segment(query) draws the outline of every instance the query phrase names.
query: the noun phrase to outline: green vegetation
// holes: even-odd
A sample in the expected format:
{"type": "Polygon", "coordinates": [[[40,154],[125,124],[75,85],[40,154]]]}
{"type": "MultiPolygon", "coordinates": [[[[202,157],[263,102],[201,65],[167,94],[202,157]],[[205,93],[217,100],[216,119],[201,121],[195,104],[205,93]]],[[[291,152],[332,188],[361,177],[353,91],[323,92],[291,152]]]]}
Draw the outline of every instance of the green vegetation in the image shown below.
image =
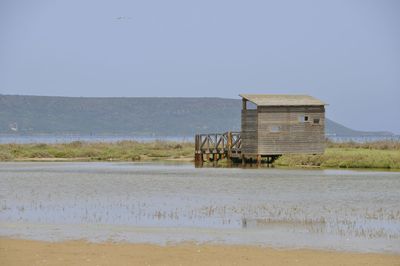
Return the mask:
{"type": "MultiPolygon", "coordinates": [[[[113,143],[96,143],[80,142],[76,142],[61,144],[0,144],[0,161],[41,160],[49,161],[54,160],[106,161],[141,161],[164,160],[192,161],[194,156],[194,144],[186,142],[181,143],[173,142],[156,141],[147,143],[134,141],[124,141],[113,143]]],[[[322,155],[314,155],[298,154],[284,155],[274,162],[274,166],[295,167],[347,168],[367,168],[400,169],[400,142],[392,141],[381,141],[361,144],[357,143],[336,143],[328,142],[326,152],[322,155]]],[[[223,167],[227,165],[226,161],[221,161],[217,164],[223,167]]]]}
{"type": "Polygon", "coordinates": [[[400,142],[394,141],[376,141],[378,142],[362,143],[336,143],[328,142],[326,152],[322,155],[309,155],[299,154],[285,155],[281,157],[274,163],[276,166],[301,167],[343,168],[371,168],[394,169],[400,169],[400,142]]]}
{"type": "Polygon", "coordinates": [[[75,141],[77,142],[62,144],[0,144],[0,160],[5,161],[32,160],[74,160],[89,161],[93,160],[110,161],[114,160],[119,161],[128,161],[177,159],[184,160],[193,157],[193,143],[181,143],[157,141],[149,143],[138,142],[134,141],[124,141],[113,143],[92,143],[75,141]]]}
{"type": "Polygon", "coordinates": [[[327,147],[330,148],[352,148],[359,149],[380,150],[395,150],[400,151],[400,141],[395,141],[386,140],[382,141],[378,141],[362,143],[350,142],[339,143],[328,141],[327,142],[327,147]]]}

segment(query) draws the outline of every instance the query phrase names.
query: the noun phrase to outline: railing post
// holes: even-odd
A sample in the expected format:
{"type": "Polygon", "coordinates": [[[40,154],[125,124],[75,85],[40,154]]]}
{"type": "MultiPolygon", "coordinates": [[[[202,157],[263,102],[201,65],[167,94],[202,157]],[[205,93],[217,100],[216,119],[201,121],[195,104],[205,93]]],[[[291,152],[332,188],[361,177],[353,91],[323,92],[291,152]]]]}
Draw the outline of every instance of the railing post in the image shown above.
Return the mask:
{"type": "Polygon", "coordinates": [[[240,143],[241,145],[240,133],[228,131],[224,133],[196,134],[195,137],[195,162],[196,166],[201,166],[205,161],[209,162],[213,161],[215,166],[217,163],[217,161],[225,158],[229,161],[233,160],[233,158],[239,158],[243,157],[242,162],[245,156],[241,156],[240,143]]]}
{"type": "Polygon", "coordinates": [[[229,159],[231,159],[232,142],[232,132],[229,131],[227,135],[227,154],[229,159]]]}

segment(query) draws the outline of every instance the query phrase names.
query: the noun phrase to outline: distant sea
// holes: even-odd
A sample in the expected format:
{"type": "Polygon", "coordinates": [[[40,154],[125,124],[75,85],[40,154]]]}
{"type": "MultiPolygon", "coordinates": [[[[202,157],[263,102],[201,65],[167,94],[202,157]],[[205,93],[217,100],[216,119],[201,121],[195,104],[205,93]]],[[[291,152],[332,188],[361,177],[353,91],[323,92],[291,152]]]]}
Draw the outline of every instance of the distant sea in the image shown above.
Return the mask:
{"type": "MultiPolygon", "coordinates": [[[[145,136],[123,135],[14,135],[8,134],[10,135],[0,135],[0,144],[17,143],[17,144],[38,143],[46,143],[50,144],[55,143],[68,143],[76,141],[89,142],[107,142],[130,141],[148,142],[155,141],[164,141],[187,142],[194,142],[194,136],[145,136]]],[[[394,135],[390,136],[327,136],[328,139],[335,142],[351,142],[349,141],[360,143],[385,140],[400,141],[400,135],[394,135]]]]}

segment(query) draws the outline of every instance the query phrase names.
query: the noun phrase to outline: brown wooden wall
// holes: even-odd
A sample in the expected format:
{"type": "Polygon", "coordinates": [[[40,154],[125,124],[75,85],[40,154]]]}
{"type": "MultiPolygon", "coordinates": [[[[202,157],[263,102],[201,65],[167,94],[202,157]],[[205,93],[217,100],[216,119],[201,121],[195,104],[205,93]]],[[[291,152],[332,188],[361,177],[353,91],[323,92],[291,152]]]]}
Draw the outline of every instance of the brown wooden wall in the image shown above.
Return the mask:
{"type": "Polygon", "coordinates": [[[325,110],[324,106],[307,106],[293,107],[287,106],[285,107],[258,107],[258,153],[266,155],[293,153],[305,153],[318,154],[324,152],[325,144],[325,110]],[[309,121],[305,122],[299,122],[299,116],[308,116],[309,121]],[[314,124],[314,118],[319,118],[319,124],[314,124]],[[275,127],[279,127],[279,132],[270,132],[277,128],[275,127]]]}
{"type": "Polygon", "coordinates": [[[242,149],[241,147],[242,153],[249,154],[257,154],[258,150],[258,140],[257,136],[258,122],[257,109],[248,109],[246,110],[242,110],[241,121],[241,125],[242,131],[241,129],[242,149]]]}
{"type": "Polygon", "coordinates": [[[260,106],[255,110],[242,110],[242,153],[246,154],[277,155],[291,153],[300,153],[319,154],[324,152],[325,146],[325,110],[324,106],[296,106],[268,107],[260,106]],[[303,122],[299,121],[299,116],[308,116],[309,121],[303,122]],[[319,118],[319,124],[314,124],[314,118],[319,118]]]}

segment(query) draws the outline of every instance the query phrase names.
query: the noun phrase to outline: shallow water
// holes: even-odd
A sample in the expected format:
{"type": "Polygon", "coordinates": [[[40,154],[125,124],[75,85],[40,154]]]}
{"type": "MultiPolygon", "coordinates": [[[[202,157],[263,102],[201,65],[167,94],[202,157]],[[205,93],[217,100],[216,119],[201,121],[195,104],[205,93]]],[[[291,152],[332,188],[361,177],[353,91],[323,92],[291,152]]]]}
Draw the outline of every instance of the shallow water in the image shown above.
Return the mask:
{"type": "Polygon", "coordinates": [[[190,164],[101,163],[36,163],[0,163],[0,235],[33,239],[58,240],[87,238],[96,241],[110,240],[117,241],[163,243],[187,241],[241,244],[253,244],[287,248],[298,248],[303,247],[357,251],[392,252],[400,254],[400,172],[343,171],[339,170],[306,170],[215,168],[196,169],[190,164]]]}

